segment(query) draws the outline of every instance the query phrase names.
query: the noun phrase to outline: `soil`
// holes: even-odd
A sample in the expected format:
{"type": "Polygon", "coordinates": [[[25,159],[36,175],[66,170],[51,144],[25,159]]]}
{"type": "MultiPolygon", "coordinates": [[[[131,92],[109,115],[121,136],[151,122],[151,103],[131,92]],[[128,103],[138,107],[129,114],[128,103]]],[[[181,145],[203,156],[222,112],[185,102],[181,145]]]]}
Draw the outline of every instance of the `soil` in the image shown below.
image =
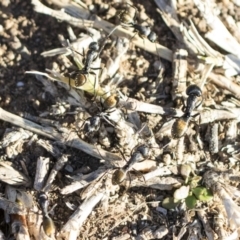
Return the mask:
{"type": "MultiPolygon", "coordinates": [[[[35,70],[44,72],[46,68],[50,69],[54,68],[55,64],[60,65],[59,60],[55,57],[44,58],[41,53],[45,51],[61,47],[58,37],[60,33],[68,40],[67,23],[58,21],[50,16],[43,15],[35,12],[30,1],[11,0],[2,0],[0,4],[0,77],[0,107],[19,116],[23,116],[28,113],[34,116],[39,116],[45,112],[49,112],[52,105],[58,103],[58,98],[45,91],[43,84],[32,75],[25,75],[26,71],[35,70]]],[[[154,232],[161,226],[167,226],[169,233],[160,239],[172,239],[173,232],[179,232],[183,223],[184,212],[171,210],[165,216],[158,208],[164,198],[172,195],[173,191],[163,191],[147,188],[123,188],[111,199],[107,211],[102,207],[96,207],[81,229],[79,239],[133,239],[147,228],[154,232]]],[[[161,63],[165,70],[163,75],[165,83],[164,98],[155,100],[155,104],[171,107],[176,105],[171,100],[170,94],[172,71],[171,63],[138,48],[132,45],[129,54],[130,61],[124,65],[129,68],[125,76],[126,80],[121,86],[121,90],[130,97],[134,97],[139,100],[150,101],[143,93],[147,89],[152,94],[149,83],[153,84],[159,72],[154,66],[161,63]],[[145,83],[146,78],[149,82],[145,83]]],[[[99,160],[92,157],[81,151],[64,146],[61,151],[69,156],[68,163],[59,173],[49,196],[50,208],[55,205],[52,216],[57,230],[61,229],[75,209],[82,202],[79,191],[66,196],[61,196],[59,190],[69,182],[67,176],[86,168],[90,172],[96,170],[101,164],[99,160]],[[66,202],[71,203],[73,208],[67,207],[66,202]]],[[[137,18],[140,23],[147,22],[158,35],[158,42],[172,50],[178,49],[178,43],[171,31],[167,27],[157,11],[153,1],[135,1],[131,4],[136,7],[139,15],[137,18]]],[[[18,155],[9,160],[4,148],[0,148],[1,156],[1,161],[12,161],[17,169],[22,170],[21,161],[24,161],[30,178],[34,181],[37,159],[42,156],[51,158],[50,170],[56,160],[45,151],[34,144],[28,146],[26,142],[18,155]]],[[[86,0],[87,6],[95,6],[93,13],[116,24],[117,18],[111,15],[107,17],[107,9],[121,11],[121,3],[117,1],[94,1],[86,0]]],[[[185,9],[181,9],[180,18],[191,16],[202,34],[207,31],[207,27],[197,14],[198,13],[191,2],[185,9]]],[[[163,120],[160,116],[141,114],[142,119],[147,120],[156,133],[159,124],[163,120]]],[[[64,115],[56,118],[62,125],[71,127],[75,117],[64,115]]],[[[6,130],[15,128],[9,123],[0,120],[0,139],[2,139],[6,130]]],[[[6,236],[11,236],[9,228],[3,217],[0,217],[0,228],[6,236]]],[[[238,18],[239,7],[231,8],[232,2],[227,11],[222,11],[222,15],[231,14],[238,18]]],[[[55,83],[61,96],[68,96],[68,91],[55,83]]],[[[37,198],[37,192],[30,188],[26,189],[33,195],[35,203],[38,207],[37,198]]],[[[215,97],[215,102],[221,102],[217,99],[227,99],[226,95],[220,93],[215,97]]],[[[77,35],[82,31],[73,26],[73,31],[77,35]]],[[[1,193],[4,195],[5,183],[1,183],[1,193]]],[[[201,135],[205,134],[206,127],[202,126],[201,135]]],[[[223,10],[226,1],[219,3],[223,10]]],[[[219,155],[214,155],[211,160],[220,158],[219,155]]],[[[211,91],[214,87],[209,83],[208,87],[211,91]]],[[[165,152],[165,158],[169,157],[169,153],[165,152]]],[[[55,8],[46,2],[42,3],[55,8]]],[[[151,239],[155,237],[147,237],[144,239],[151,239]]],[[[38,138],[46,139],[40,136],[38,138]]]]}

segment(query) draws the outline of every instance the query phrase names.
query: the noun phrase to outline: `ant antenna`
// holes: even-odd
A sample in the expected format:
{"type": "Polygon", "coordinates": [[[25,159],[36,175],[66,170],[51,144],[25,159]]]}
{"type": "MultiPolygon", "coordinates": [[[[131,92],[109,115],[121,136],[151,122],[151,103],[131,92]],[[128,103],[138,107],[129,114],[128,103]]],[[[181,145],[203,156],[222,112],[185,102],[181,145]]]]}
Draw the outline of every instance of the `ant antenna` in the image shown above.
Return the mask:
{"type": "Polygon", "coordinates": [[[114,31],[120,26],[118,25],[114,27],[106,37],[104,41],[104,43],[100,49],[98,53],[97,57],[99,57],[101,52],[102,52],[106,44],[107,39],[111,36],[114,31]]]}

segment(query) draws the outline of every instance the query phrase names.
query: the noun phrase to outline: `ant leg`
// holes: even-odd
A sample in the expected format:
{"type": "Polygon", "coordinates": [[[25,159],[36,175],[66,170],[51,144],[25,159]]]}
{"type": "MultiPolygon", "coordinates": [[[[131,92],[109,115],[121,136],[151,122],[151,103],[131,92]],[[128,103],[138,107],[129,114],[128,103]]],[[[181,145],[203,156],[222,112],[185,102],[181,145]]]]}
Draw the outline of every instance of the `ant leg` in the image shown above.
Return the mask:
{"type": "MultiPolygon", "coordinates": [[[[101,70],[103,68],[98,67],[100,68],[90,68],[93,70],[101,70]]],[[[92,73],[91,71],[90,73],[92,73]]],[[[95,73],[94,72],[94,74],[95,74],[95,73]]]]}
{"type": "Polygon", "coordinates": [[[190,117],[194,118],[198,116],[199,115],[201,114],[199,113],[197,113],[193,115],[190,117]]]}
{"type": "Polygon", "coordinates": [[[117,147],[122,156],[126,163],[128,162],[125,157],[125,156],[120,147],[119,144],[116,144],[117,147]]]}
{"type": "Polygon", "coordinates": [[[183,101],[183,97],[181,97],[181,101],[183,106],[182,111],[184,112],[186,109],[186,105],[184,99],[183,101]]]}
{"type": "Polygon", "coordinates": [[[138,173],[141,177],[141,179],[142,177],[146,185],[146,180],[143,175],[142,173],[137,170],[133,168],[134,171],[138,173]]]}
{"type": "MultiPolygon", "coordinates": [[[[133,41],[131,40],[135,38],[135,37],[138,33],[136,31],[135,33],[129,40],[129,42],[133,41]]],[[[140,37],[143,39],[141,36],[140,37]]]]}
{"type": "Polygon", "coordinates": [[[71,77],[70,79],[70,74],[69,77],[69,87],[68,91],[71,91],[72,87],[70,83],[71,77]]]}
{"type": "Polygon", "coordinates": [[[109,38],[113,33],[120,25],[118,25],[114,27],[106,37],[104,41],[104,43],[98,52],[98,53],[95,59],[94,60],[94,61],[98,58],[100,54],[103,50],[106,44],[107,39],[109,39],[109,38]]]}
{"type": "Polygon", "coordinates": [[[201,95],[201,102],[194,108],[197,108],[201,105],[203,101],[203,97],[201,95]]]}

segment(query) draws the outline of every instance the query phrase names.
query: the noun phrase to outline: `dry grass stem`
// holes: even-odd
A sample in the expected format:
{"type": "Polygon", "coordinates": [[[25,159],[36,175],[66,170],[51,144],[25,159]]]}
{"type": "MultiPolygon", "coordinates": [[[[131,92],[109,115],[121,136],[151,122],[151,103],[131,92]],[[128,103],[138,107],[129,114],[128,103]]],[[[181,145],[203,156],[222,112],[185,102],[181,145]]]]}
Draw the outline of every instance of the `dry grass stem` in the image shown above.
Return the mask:
{"type": "Polygon", "coordinates": [[[46,175],[48,174],[50,160],[49,158],[39,157],[37,161],[36,173],[35,178],[34,185],[34,189],[37,191],[41,191],[44,185],[46,179],[46,175]]]}
{"type": "MultiPolygon", "coordinates": [[[[99,17],[92,21],[88,20],[85,20],[89,17],[90,13],[86,10],[81,8],[81,19],[74,17],[73,17],[62,11],[54,10],[51,9],[45,6],[37,0],[32,0],[32,3],[35,7],[35,11],[44,14],[49,15],[59,20],[68,22],[70,24],[76,27],[82,28],[84,29],[89,27],[93,27],[99,29],[103,29],[106,33],[110,33],[115,27],[114,25],[110,23],[99,18],[99,17]]],[[[123,37],[130,39],[133,37],[132,42],[137,46],[151,53],[161,57],[169,61],[172,61],[172,51],[161,45],[156,43],[148,42],[148,46],[146,47],[143,40],[132,32],[129,31],[119,26],[113,33],[112,35],[114,36],[123,37]]]]}
{"type": "Polygon", "coordinates": [[[117,161],[122,159],[116,155],[94,147],[78,138],[78,136],[72,132],[73,133],[68,133],[64,136],[50,127],[43,127],[30,121],[8,112],[0,108],[0,119],[26,129],[35,133],[46,137],[59,142],[62,144],[75,148],[79,149],[91,155],[101,159],[102,158],[109,161],[117,161]]]}

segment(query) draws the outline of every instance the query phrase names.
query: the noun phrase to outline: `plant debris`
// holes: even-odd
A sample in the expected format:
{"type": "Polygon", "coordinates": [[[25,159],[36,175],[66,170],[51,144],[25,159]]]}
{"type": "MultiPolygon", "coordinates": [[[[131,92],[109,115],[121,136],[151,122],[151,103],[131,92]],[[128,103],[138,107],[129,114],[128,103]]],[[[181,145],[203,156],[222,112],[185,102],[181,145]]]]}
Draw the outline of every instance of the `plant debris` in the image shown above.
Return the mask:
{"type": "Polygon", "coordinates": [[[154,2],[126,1],[54,1],[5,1],[0,2],[1,9],[0,42],[1,67],[0,144],[1,157],[0,164],[0,206],[1,212],[0,239],[113,239],[117,240],[130,239],[240,239],[239,178],[240,141],[239,136],[240,107],[239,54],[240,35],[238,28],[240,20],[238,15],[240,4],[236,1],[190,1],[168,1],[158,0],[154,2]]]}

